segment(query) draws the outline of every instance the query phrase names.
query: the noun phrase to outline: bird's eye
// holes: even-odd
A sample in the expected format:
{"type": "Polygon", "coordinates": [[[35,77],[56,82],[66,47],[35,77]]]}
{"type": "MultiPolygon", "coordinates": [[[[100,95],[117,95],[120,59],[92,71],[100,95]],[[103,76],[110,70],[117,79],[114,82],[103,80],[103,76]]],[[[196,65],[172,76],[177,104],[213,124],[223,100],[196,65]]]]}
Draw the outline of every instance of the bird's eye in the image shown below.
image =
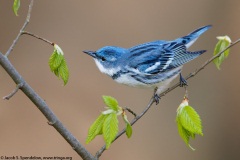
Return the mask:
{"type": "Polygon", "coordinates": [[[101,57],[102,62],[103,61],[105,61],[107,60],[103,57],[101,57]]]}

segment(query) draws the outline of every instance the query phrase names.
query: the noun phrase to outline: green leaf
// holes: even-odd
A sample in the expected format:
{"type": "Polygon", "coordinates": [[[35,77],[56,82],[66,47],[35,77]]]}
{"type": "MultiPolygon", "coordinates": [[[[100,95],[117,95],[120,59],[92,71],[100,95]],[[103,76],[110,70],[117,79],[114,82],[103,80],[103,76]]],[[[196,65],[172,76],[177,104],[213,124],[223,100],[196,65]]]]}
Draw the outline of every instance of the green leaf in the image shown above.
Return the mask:
{"type": "Polygon", "coordinates": [[[195,134],[190,132],[183,127],[179,119],[177,118],[176,122],[177,121],[178,130],[179,134],[186,144],[188,146],[193,150],[195,150],[195,149],[191,147],[189,143],[190,137],[195,138],[195,134]]]}
{"type": "Polygon", "coordinates": [[[188,131],[185,129],[184,128],[181,124],[180,120],[179,119],[178,117],[176,120],[179,134],[184,141],[188,146],[189,143],[190,135],[188,131]]]}
{"type": "Polygon", "coordinates": [[[102,129],[104,140],[106,144],[106,148],[107,150],[110,146],[112,142],[115,138],[118,132],[118,122],[117,115],[116,113],[113,113],[105,115],[107,116],[103,124],[103,129],[102,129]]]}
{"type": "Polygon", "coordinates": [[[64,81],[64,85],[66,85],[68,81],[69,77],[69,71],[65,60],[64,58],[60,66],[59,67],[59,75],[62,79],[64,81]]]}
{"type": "Polygon", "coordinates": [[[125,111],[122,115],[123,118],[125,122],[126,126],[126,134],[128,138],[130,138],[132,134],[132,127],[130,123],[127,118],[127,114],[126,116],[125,111]]]}
{"type": "Polygon", "coordinates": [[[20,0],[14,0],[13,6],[13,10],[15,15],[18,16],[18,11],[20,7],[20,0]]]}
{"type": "Polygon", "coordinates": [[[63,52],[60,47],[56,44],[54,44],[54,50],[52,54],[49,59],[49,63],[50,69],[55,75],[63,80],[65,86],[67,84],[69,77],[69,72],[64,56],[63,52]]]}
{"type": "Polygon", "coordinates": [[[177,115],[176,120],[178,128],[178,131],[180,136],[184,141],[187,145],[189,147],[193,150],[195,149],[191,147],[189,143],[190,138],[195,138],[196,134],[203,135],[202,130],[202,126],[200,117],[196,111],[188,104],[188,100],[185,96],[184,99],[182,103],[179,106],[177,110],[177,115]]]}
{"type": "Polygon", "coordinates": [[[50,57],[49,60],[49,64],[51,71],[57,70],[61,64],[64,59],[64,56],[60,54],[59,55],[55,49],[53,53],[50,57]]]}
{"type": "MultiPolygon", "coordinates": [[[[219,40],[215,47],[214,51],[214,55],[218,54],[219,53],[225,49],[231,42],[231,39],[227,36],[221,36],[216,38],[219,40]]],[[[220,66],[224,60],[228,57],[230,49],[225,50],[227,51],[223,51],[225,52],[221,54],[218,58],[214,59],[214,61],[213,61],[218,69],[220,70],[220,66]]]]}
{"type": "Polygon", "coordinates": [[[126,134],[129,139],[132,135],[132,127],[130,123],[126,123],[126,134]]]}
{"type": "Polygon", "coordinates": [[[58,67],[54,67],[56,66],[55,61],[56,58],[57,60],[58,54],[54,49],[54,51],[50,57],[49,60],[49,66],[51,71],[54,72],[54,73],[57,77],[59,75],[58,70],[59,65],[58,67]]]}
{"type": "Polygon", "coordinates": [[[191,133],[202,135],[203,135],[202,130],[201,120],[200,117],[196,111],[190,106],[186,106],[182,108],[178,116],[179,118],[179,120],[182,126],[191,133]]]}
{"type": "Polygon", "coordinates": [[[102,133],[103,124],[105,120],[106,116],[106,115],[101,114],[94,122],[91,126],[88,131],[88,135],[86,141],[87,144],[93,140],[97,135],[101,135],[102,133]]]}
{"type": "Polygon", "coordinates": [[[112,109],[117,112],[119,109],[118,103],[116,99],[110,96],[103,96],[104,103],[108,106],[106,107],[110,107],[108,108],[112,109]]]}

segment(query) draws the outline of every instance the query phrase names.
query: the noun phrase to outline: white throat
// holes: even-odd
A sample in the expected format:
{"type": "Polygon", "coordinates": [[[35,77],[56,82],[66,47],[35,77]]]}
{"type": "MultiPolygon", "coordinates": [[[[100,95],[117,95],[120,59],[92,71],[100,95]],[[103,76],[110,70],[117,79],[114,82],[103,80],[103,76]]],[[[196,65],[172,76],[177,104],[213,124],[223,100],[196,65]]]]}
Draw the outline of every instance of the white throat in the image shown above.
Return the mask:
{"type": "Polygon", "coordinates": [[[98,60],[94,58],[95,62],[97,66],[101,72],[110,76],[112,76],[119,71],[120,71],[120,70],[119,66],[118,68],[104,68],[104,67],[98,60]]]}

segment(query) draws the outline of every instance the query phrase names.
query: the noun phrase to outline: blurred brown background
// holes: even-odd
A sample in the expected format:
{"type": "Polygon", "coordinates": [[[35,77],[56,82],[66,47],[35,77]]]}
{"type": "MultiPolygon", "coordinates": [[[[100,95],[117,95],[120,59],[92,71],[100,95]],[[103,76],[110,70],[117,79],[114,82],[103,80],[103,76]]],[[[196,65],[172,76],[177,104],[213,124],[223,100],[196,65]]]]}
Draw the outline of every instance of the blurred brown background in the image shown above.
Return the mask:
{"type": "MultiPolygon", "coordinates": [[[[234,0],[229,1],[223,0],[202,0],[198,1],[184,0],[120,0],[116,1],[108,0],[95,1],[77,0],[66,1],[62,0],[36,0],[34,4],[30,23],[26,30],[57,43],[63,49],[70,71],[70,81],[64,88],[61,82],[50,71],[48,64],[48,59],[53,51],[53,47],[32,37],[23,35],[9,57],[11,61],[24,78],[47,103],[63,123],[76,137],[84,144],[88,128],[103,109],[102,95],[110,95],[118,99],[120,105],[129,107],[139,114],[147,104],[153,91],[133,88],[117,84],[108,77],[100,73],[93,60],[82,52],[82,50],[95,50],[106,45],[113,45],[128,47],[141,43],[159,39],[171,40],[189,33],[195,29],[204,25],[212,24],[213,28],[206,32],[193,46],[191,50],[207,49],[209,51],[184,67],[183,75],[186,75],[200,66],[204,61],[212,56],[213,49],[217,41],[215,36],[228,35],[234,40],[240,38],[240,1],[234,0]]],[[[240,56],[240,44],[231,49],[231,56],[225,61],[220,72],[212,64],[188,82],[190,105],[194,106],[201,116],[203,123],[204,136],[190,142],[196,151],[190,151],[179,136],[175,122],[176,110],[181,101],[184,94],[184,89],[178,88],[163,98],[157,107],[153,106],[146,116],[134,125],[132,138],[128,139],[124,135],[118,140],[102,155],[101,159],[108,160],[145,160],[168,159],[188,160],[192,159],[203,160],[240,160],[240,124],[239,120],[240,110],[239,100],[240,92],[239,72],[240,56]]],[[[0,156],[70,156],[76,159],[80,159],[64,139],[51,127],[47,123],[45,118],[33,104],[22,92],[18,92],[11,100],[0,100],[0,156]]],[[[19,16],[15,16],[12,11],[12,0],[0,0],[0,51],[5,53],[18,33],[25,20],[29,2],[28,0],[22,0],[19,16]]],[[[7,95],[14,89],[15,84],[0,66],[0,97],[7,95]]],[[[97,137],[93,142],[85,146],[94,154],[104,143],[101,137],[97,137]]]]}

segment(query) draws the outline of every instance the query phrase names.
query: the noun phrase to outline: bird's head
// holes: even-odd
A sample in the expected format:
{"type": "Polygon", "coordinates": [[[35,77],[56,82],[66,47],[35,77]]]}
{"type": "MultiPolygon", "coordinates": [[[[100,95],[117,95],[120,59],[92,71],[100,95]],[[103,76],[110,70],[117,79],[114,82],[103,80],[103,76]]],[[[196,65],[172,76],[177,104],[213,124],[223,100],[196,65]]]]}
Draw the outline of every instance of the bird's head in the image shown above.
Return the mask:
{"type": "Polygon", "coordinates": [[[123,48],[112,46],[107,46],[100,49],[96,51],[82,51],[85,53],[93,57],[96,63],[96,64],[101,72],[106,74],[110,76],[112,76],[121,69],[121,65],[119,62],[121,61],[121,57],[127,52],[127,50],[123,48]]]}

